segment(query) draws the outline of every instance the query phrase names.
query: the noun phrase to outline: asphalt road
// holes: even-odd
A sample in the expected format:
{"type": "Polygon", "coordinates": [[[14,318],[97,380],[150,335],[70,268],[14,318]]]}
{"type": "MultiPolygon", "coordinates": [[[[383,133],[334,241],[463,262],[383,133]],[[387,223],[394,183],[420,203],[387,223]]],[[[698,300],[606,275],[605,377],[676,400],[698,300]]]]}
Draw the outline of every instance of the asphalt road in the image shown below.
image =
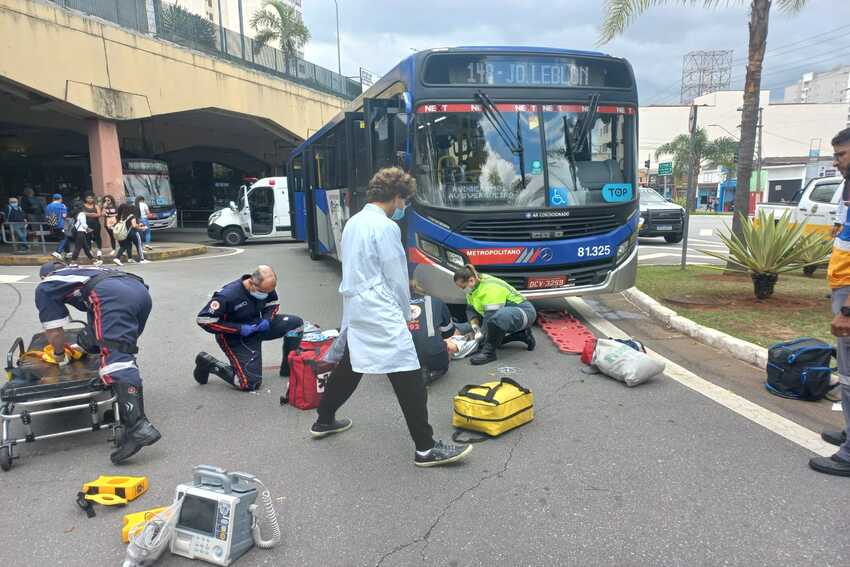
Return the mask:
{"type": "MultiPolygon", "coordinates": [[[[727,249],[718,236],[718,232],[726,232],[727,226],[731,227],[732,216],[696,215],[690,217],[687,264],[691,264],[722,263],[722,262],[704,253],[704,250],[725,254],[727,249]]],[[[663,237],[641,237],[639,241],[639,264],[644,265],[661,265],[680,264],[683,243],[670,244],[665,241],[663,237]]]]}
{"type": "MultiPolygon", "coordinates": [[[[216,379],[201,387],[190,376],[197,350],[219,353],[212,337],[195,326],[194,317],[212,290],[263,262],[279,269],[282,312],[295,312],[326,327],[339,324],[338,268],[330,262],[311,262],[302,244],[246,245],[244,253],[217,250],[218,255],[129,267],[147,279],[154,299],[154,309],[141,343],[140,363],[145,381],[147,411],[164,438],[120,468],[110,465],[105,432],[18,447],[21,457],[10,472],[0,474],[0,562],[5,565],[62,566],[119,565],[124,553],[120,535],[123,514],[170,503],[176,484],[190,480],[193,465],[204,463],[257,474],[275,495],[284,535],[283,545],[273,550],[252,550],[236,565],[339,566],[382,565],[585,565],[756,566],[847,565],[850,551],[843,537],[849,480],[815,474],[805,464],[812,453],[664,376],[633,390],[606,378],[583,374],[577,357],[561,355],[537,328],[538,348],[533,354],[515,347],[500,351],[500,362],[482,369],[461,361],[428,391],[431,419],[439,439],[451,436],[451,397],[462,385],[494,378],[502,366],[535,392],[535,421],[505,436],[476,446],[469,459],[458,466],[425,470],[413,466],[413,448],[389,383],[382,377],[368,377],[340,414],[354,419],[352,430],[317,442],[307,435],[315,414],[278,405],[284,384],[272,369],[280,362],[280,344],[267,344],[263,351],[269,371],[263,390],[255,394],[238,393],[216,379]],[[98,508],[96,517],[89,520],[73,501],[82,484],[103,474],[148,475],[151,490],[124,509],[98,508]]],[[[0,344],[9,346],[16,335],[28,337],[39,329],[33,305],[34,269],[3,267],[0,289],[0,344]]],[[[190,565],[189,561],[168,555],[159,565],[190,565]]]]}

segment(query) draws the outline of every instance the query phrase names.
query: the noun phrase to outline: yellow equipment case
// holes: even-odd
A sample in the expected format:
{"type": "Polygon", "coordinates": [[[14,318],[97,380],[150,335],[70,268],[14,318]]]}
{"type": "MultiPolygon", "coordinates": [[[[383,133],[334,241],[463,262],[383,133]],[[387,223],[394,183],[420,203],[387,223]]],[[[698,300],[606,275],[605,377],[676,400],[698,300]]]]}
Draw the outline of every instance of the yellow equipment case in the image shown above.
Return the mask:
{"type": "Polygon", "coordinates": [[[453,399],[454,410],[452,423],[456,428],[484,433],[493,438],[533,420],[533,393],[513,380],[505,377],[499,380],[478,385],[465,385],[453,399]]]}

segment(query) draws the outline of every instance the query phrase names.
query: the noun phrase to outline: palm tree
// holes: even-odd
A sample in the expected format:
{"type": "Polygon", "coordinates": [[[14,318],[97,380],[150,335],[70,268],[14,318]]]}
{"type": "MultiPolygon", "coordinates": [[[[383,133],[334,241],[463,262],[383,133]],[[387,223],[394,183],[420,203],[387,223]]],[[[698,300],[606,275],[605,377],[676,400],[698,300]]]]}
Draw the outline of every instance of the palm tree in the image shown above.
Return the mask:
{"type": "Polygon", "coordinates": [[[696,181],[704,164],[710,168],[725,167],[730,171],[734,165],[734,157],[737,150],[737,143],[733,138],[723,137],[709,141],[705,131],[699,127],[694,134],[693,154],[691,154],[690,137],[685,134],[678,135],[672,140],[658,147],[655,154],[656,159],[667,155],[672,156],[673,166],[673,179],[679,179],[686,175],[690,158],[694,160],[693,176],[696,181]]]}
{"type": "Polygon", "coordinates": [[[256,33],[254,40],[254,53],[259,52],[262,47],[272,42],[277,42],[281,51],[290,56],[294,56],[309,40],[311,36],[309,30],[298,16],[294,8],[286,4],[281,0],[264,0],[263,4],[253,15],[249,24],[256,33]]]}
{"type": "MultiPolygon", "coordinates": [[[[760,102],[761,77],[767,37],[770,12],[773,2],[784,12],[794,13],[806,6],[807,0],[605,0],[606,16],[603,24],[599,43],[604,44],[623,33],[625,29],[638,15],[655,6],[670,5],[696,6],[700,4],[707,8],[736,3],[750,5],[748,62],[746,72],[737,176],[737,187],[735,195],[735,211],[747,211],[749,206],[749,185],[753,167],[753,159],[760,102]]],[[[733,222],[733,233],[740,237],[744,237],[740,216],[736,215],[733,222]]]]}

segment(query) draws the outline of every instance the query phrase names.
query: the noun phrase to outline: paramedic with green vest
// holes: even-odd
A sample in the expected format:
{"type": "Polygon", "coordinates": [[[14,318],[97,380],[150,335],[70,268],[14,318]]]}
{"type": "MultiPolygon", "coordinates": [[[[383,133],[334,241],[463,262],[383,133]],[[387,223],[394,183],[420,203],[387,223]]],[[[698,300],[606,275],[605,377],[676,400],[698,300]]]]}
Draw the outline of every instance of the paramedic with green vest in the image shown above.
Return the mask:
{"type": "Polygon", "coordinates": [[[531,330],[537,315],[534,306],[509,284],[494,276],[478,273],[474,266],[469,264],[456,272],[453,279],[456,285],[465,291],[467,299],[469,324],[479,337],[481,326],[484,330],[484,343],[482,349],[470,359],[472,365],[482,365],[497,360],[496,350],[504,344],[515,341],[525,342],[529,351],[534,350],[536,343],[531,330]]]}

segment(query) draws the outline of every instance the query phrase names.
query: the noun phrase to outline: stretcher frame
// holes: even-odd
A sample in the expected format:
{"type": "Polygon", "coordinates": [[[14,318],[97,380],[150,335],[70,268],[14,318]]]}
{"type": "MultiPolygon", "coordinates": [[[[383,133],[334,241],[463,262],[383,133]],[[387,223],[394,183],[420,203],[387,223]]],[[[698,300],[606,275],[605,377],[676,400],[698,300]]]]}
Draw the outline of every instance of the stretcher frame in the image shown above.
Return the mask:
{"type": "MultiPolygon", "coordinates": [[[[7,471],[11,469],[15,455],[15,445],[97,431],[106,428],[110,430],[112,443],[117,443],[120,428],[118,401],[110,386],[103,383],[99,376],[87,380],[64,381],[52,384],[36,382],[26,386],[19,399],[14,390],[10,393],[4,388],[0,401],[0,469],[7,471]],[[33,421],[48,416],[83,411],[88,410],[92,422],[87,426],[41,434],[36,434],[33,429],[33,421]],[[12,437],[12,425],[20,421],[24,430],[24,437],[12,437]],[[101,420],[101,408],[110,407],[112,415],[106,410],[101,420]]],[[[25,351],[23,339],[19,336],[6,354],[6,367],[7,379],[11,380],[13,369],[21,366],[25,351]]]]}

